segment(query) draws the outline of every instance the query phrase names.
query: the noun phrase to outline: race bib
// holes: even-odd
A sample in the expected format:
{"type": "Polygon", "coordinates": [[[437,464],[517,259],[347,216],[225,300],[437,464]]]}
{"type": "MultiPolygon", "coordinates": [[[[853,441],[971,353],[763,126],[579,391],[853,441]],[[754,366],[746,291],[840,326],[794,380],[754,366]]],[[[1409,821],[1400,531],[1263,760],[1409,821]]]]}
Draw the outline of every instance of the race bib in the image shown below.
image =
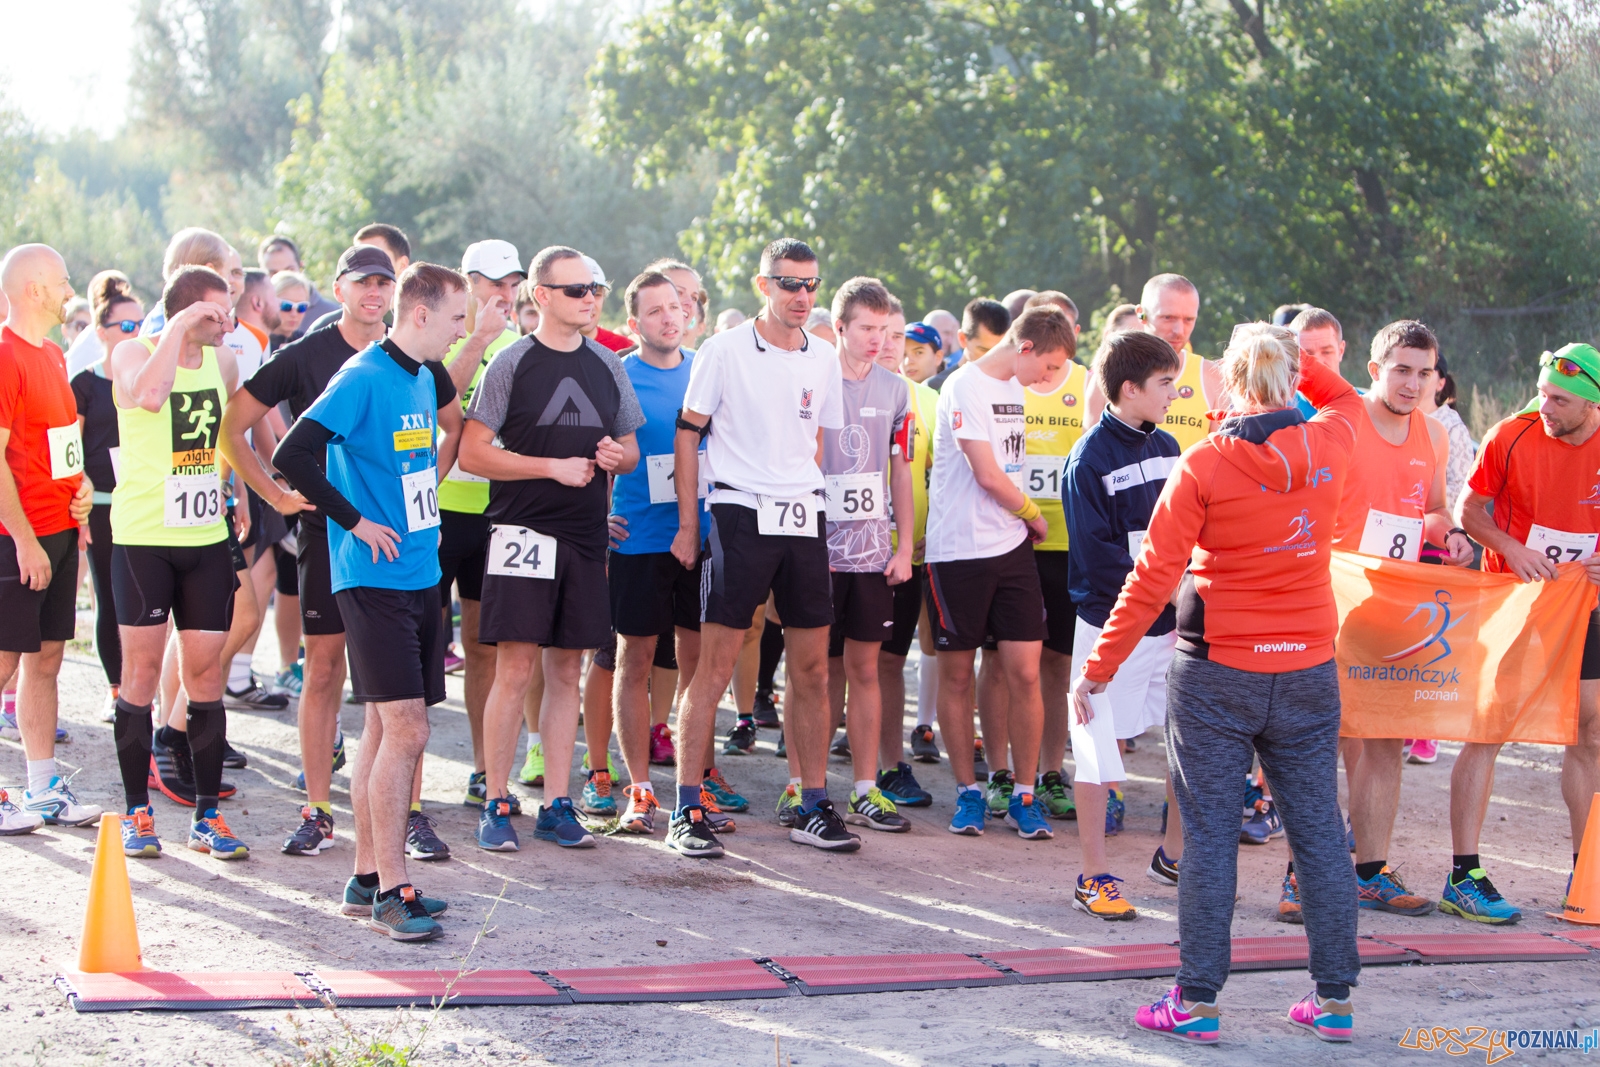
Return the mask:
{"type": "Polygon", "coordinates": [[[557,544],[555,539],[524,527],[496,524],[491,527],[487,573],[492,575],[553,580],[555,576],[555,567],[557,544]]]}
{"type": "Polygon", "coordinates": [[[853,474],[825,476],[826,510],[835,522],[855,521],[881,518],[886,514],[883,472],[866,472],[853,474]]]}
{"type": "Polygon", "coordinates": [[[167,528],[180,528],[204,526],[216,523],[223,516],[225,503],[219,477],[214,471],[196,474],[167,476],[165,483],[163,526],[167,528]]]}
{"type": "Polygon", "coordinates": [[[401,476],[401,484],[406,508],[408,533],[441,526],[437,496],[437,475],[435,466],[424,470],[401,476]]]}
{"type": "MultiPolygon", "coordinates": [[[[675,456],[669,453],[645,456],[650,504],[675,503],[677,499],[674,479],[675,465],[675,456]]],[[[702,449],[699,453],[698,469],[701,475],[697,495],[703,500],[709,492],[709,483],[705,477],[705,453],[702,449]]]]}
{"type": "Polygon", "coordinates": [[[1363,554],[1413,562],[1419,562],[1424,519],[1396,515],[1369,508],[1358,551],[1363,554]]]}
{"type": "Polygon", "coordinates": [[[805,500],[795,501],[779,500],[771,497],[757,496],[758,533],[762,535],[813,537],[817,536],[815,500],[814,495],[805,500]]]}
{"type": "Polygon", "coordinates": [[[1136,560],[1138,556],[1146,535],[1146,530],[1136,530],[1127,532],[1127,538],[1129,553],[1130,557],[1136,560]]]}
{"type": "Polygon", "coordinates": [[[47,439],[51,465],[51,478],[57,480],[67,478],[82,472],[84,466],[81,433],[78,423],[74,422],[69,425],[47,429],[47,439]]]}
{"type": "Polygon", "coordinates": [[[457,461],[446,476],[447,481],[462,483],[476,483],[487,484],[489,479],[468,473],[461,468],[459,461],[457,461]]]}
{"type": "Polygon", "coordinates": [[[1526,542],[1526,546],[1544,555],[1555,563],[1574,562],[1594,555],[1600,535],[1593,533],[1576,533],[1558,530],[1534,524],[1530,528],[1526,542]]]}
{"type": "Polygon", "coordinates": [[[1038,500],[1048,500],[1060,503],[1062,498],[1062,481],[1067,457],[1053,456],[1029,456],[1025,457],[1023,468],[1023,483],[1020,488],[1028,497],[1038,500]]]}

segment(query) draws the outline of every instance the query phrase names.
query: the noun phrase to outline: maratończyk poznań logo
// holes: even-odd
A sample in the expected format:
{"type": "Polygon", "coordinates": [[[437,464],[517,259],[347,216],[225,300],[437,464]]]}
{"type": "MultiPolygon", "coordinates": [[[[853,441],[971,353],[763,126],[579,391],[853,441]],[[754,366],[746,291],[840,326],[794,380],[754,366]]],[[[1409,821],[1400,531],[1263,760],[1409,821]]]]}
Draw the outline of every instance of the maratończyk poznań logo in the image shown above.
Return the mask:
{"type": "Polygon", "coordinates": [[[1346,666],[1347,680],[1384,683],[1413,689],[1413,701],[1459,701],[1460,668],[1437,666],[1454,654],[1447,634],[1465,619],[1467,613],[1455,614],[1452,608],[1450,591],[1438,589],[1432,599],[1419,602],[1402,622],[1403,627],[1421,618],[1421,632],[1415,642],[1399,651],[1382,656],[1380,665],[1350,664],[1346,666]]]}

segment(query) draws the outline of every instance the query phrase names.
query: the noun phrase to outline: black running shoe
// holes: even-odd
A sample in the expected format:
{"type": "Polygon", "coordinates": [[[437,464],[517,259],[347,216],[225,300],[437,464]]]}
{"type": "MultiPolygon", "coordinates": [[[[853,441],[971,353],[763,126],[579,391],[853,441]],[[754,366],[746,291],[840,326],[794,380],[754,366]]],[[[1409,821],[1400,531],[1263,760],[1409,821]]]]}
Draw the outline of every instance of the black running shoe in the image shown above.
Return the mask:
{"type": "MultiPolygon", "coordinates": [[[[194,807],[196,802],[192,760],[186,737],[182,746],[168,746],[160,740],[158,729],[152,739],[151,766],[147,781],[148,787],[156,789],[176,803],[188,807],[194,807]]],[[[218,795],[220,799],[234,796],[237,788],[232,782],[222,781],[218,795]]]]}
{"type": "Polygon", "coordinates": [[[758,729],[753,719],[740,717],[736,722],[722,750],[724,755],[741,755],[753,753],[758,729]]]}
{"type": "Polygon", "coordinates": [[[843,820],[835,810],[830,800],[823,800],[813,809],[801,811],[796,824],[789,835],[792,842],[808,845],[825,850],[846,852],[860,849],[860,838],[846,829],[843,820]]]}
{"type": "Polygon", "coordinates": [[[779,728],[780,724],[777,708],[771,692],[758,689],[755,695],[753,713],[755,724],[758,728],[765,728],[772,729],[779,728]]]}
{"type": "Polygon", "coordinates": [[[314,856],[334,845],[334,822],[331,815],[309,805],[301,808],[302,824],[285,842],[282,848],[283,853],[290,855],[314,856]]]}
{"type": "Polygon", "coordinates": [[[695,805],[683,809],[674,815],[670,821],[667,839],[667,845],[684,856],[699,858],[714,858],[724,855],[724,848],[707,822],[705,809],[695,805]]]}
{"type": "Polygon", "coordinates": [[[776,744],[775,755],[778,759],[786,758],[787,754],[786,741],[784,733],[780,728],[779,736],[776,744]]]}
{"type": "Polygon", "coordinates": [[[918,725],[913,728],[911,735],[911,747],[913,756],[916,761],[929,764],[939,763],[941,756],[939,748],[935,738],[932,725],[918,725]]]}
{"type": "Polygon", "coordinates": [[[246,755],[236,749],[225,740],[223,767],[230,769],[245,769],[248,763],[246,755]]]}
{"type": "Polygon", "coordinates": [[[273,712],[286,710],[289,705],[289,698],[287,694],[269,692],[252,676],[248,685],[240,691],[225,687],[223,700],[225,707],[232,710],[273,712]]]}
{"type": "Polygon", "coordinates": [[[846,759],[851,758],[851,751],[848,738],[847,733],[841,733],[838,740],[833,744],[830,750],[831,754],[835,757],[846,759]]]}
{"type": "Polygon", "coordinates": [[[406,847],[406,851],[409,858],[421,861],[444,860],[449,858],[450,852],[448,845],[439,838],[434,829],[434,819],[420,811],[413,811],[409,814],[406,847]]]}

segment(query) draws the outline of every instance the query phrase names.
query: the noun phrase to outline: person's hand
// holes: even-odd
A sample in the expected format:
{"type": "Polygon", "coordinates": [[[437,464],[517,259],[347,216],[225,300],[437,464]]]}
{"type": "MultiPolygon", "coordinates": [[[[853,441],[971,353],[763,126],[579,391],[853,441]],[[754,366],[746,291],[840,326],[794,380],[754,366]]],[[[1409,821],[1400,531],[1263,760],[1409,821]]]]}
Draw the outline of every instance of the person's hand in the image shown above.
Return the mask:
{"type": "Polygon", "coordinates": [[[1583,566],[1590,581],[1595,584],[1600,585],[1600,552],[1578,562],[1583,566]]]}
{"type": "Polygon", "coordinates": [[[251,524],[248,504],[245,500],[241,500],[238,505],[231,509],[234,526],[235,536],[242,545],[247,539],[251,524]]]}
{"type": "Polygon", "coordinates": [[[232,327],[232,312],[222,304],[214,301],[198,301],[182,310],[169,320],[166,328],[186,333],[208,322],[215,323],[226,330],[232,327]]]}
{"type": "Polygon", "coordinates": [[[609,514],[607,519],[610,544],[612,548],[617,548],[630,536],[627,528],[628,523],[625,517],[615,514],[609,514]]]}
{"type": "Polygon", "coordinates": [[[580,488],[588,484],[593,478],[596,465],[596,461],[578,457],[550,460],[551,477],[563,485],[580,488]]]}
{"type": "Polygon", "coordinates": [[[1094,712],[1089,699],[1090,695],[1106,691],[1108,683],[1090,681],[1086,675],[1080,674],[1072,684],[1070,693],[1076,721],[1079,725],[1086,725],[1094,718],[1094,712]]]}
{"type": "Polygon", "coordinates": [[[18,563],[20,581],[32,591],[42,591],[49,586],[53,574],[49,559],[36,537],[31,534],[19,536],[13,535],[18,563]]]}
{"type": "Polygon", "coordinates": [[[1467,536],[1460,532],[1453,532],[1445,539],[1445,547],[1448,554],[1445,558],[1446,565],[1457,566],[1470,566],[1474,558],[1474,551],[1473,544],[1467,536]]]}
{"type": "Polygon", "coordinates": [[[507,307],[503,297],[496,295],[479,306],[475,327],[471,336],[472,340],[488,343],[492,341],[505,331],[507,322],[507,307]]]}
{"type": "Polygon", "coordinates": [[[315,507],[298,492],[293,490],[287,490],[273,504],[274,509],[286,518],[304,511],[315,511],[315,507]]]}
{"type": "Polygon", "coordinates": [[[613,471],[624,461],[626,454],[622,446],[616,442],[609,436],[605,436],[598,442],[597,447],[595,462],[601,469],[609,473],[613,471]]]}
{"type": "Polygon", "coordinates": [[[1554,580],[1556,576],[1556,565],[1554,561],[1537,551],[1522,545],[1517,545],[1510,548],[1503,556],[1507,566],[1524,582],[1529,582],[1546,579],[1554,580]]]}
{"type": "Polygon", "coordinates": [[[1048,524],[1046,519],[1041,515],[1027,522],[1029,540],[1035,543],[1041,543],[1045,540],[1048,530],[1048,524]]]}
{"type": "Polygon", "coordinates": [[[378,563],[380,551],[385,559],[392,562],[398,557],[401,538],[391,528],[375,523],[363,517],[350,532],[354,536],[372,548],[372,563],[378,563]]]}
{"type": "Polygon", "coordinates": [[[699,560],[700,553],[698,529],[691,530],[680,526],[673,540],[670,551],[676,560],[687,570],[693,570],[699,560]]]}
{"type": "Polygon", "coordinates": [[[909,581],[911,574],[911,553],[903,548],[894,554],[883,572],[890,587],[909,581]]]}
{"type": "Polygon", "coordinates": [[[86,523],[93,506],[93,486],[88,477],[84,476],[80,479],[80,483],[69,504],[69,514],[73,521],[81,526],[86,523]]]}

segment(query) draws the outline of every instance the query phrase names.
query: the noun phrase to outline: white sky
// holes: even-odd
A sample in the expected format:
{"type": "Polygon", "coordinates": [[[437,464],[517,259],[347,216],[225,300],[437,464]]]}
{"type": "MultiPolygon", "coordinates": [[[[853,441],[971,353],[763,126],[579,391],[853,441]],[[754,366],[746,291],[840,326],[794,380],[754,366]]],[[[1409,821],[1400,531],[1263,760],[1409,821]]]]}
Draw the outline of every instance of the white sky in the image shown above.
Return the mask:
{"type": "Polygon", "coordinates": [[[37,0],[0,0],[0,32],[8,41],[0,67],[0,92],[44,134],[62,134],[84,127],[107,137],[119,129],[125,117],[136,0],[68,0],[54,3],[37,0]]]}

